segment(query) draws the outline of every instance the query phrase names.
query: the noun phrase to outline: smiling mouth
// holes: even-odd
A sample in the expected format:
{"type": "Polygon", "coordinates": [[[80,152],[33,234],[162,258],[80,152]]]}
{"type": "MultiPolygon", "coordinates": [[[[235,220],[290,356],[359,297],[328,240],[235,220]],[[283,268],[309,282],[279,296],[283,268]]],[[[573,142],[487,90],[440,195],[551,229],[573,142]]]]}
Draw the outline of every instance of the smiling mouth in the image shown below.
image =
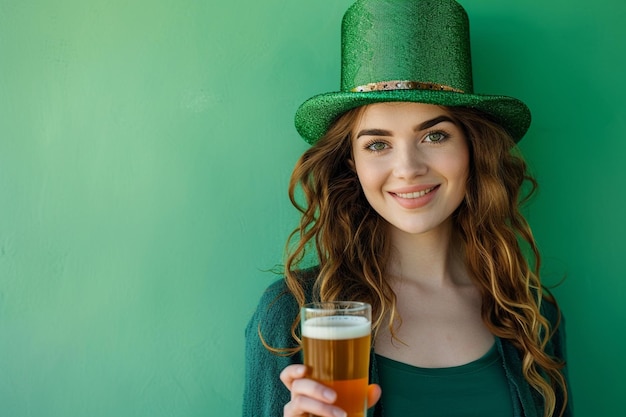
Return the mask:
{"type": "Polygon", "coordinates": [[[415,199],[423,196],[429,193],[435,189],[437,187],[432,187],[427,189],[415,192],[409,193],[395,193],[398,197],[406,199],[415,199]]]}

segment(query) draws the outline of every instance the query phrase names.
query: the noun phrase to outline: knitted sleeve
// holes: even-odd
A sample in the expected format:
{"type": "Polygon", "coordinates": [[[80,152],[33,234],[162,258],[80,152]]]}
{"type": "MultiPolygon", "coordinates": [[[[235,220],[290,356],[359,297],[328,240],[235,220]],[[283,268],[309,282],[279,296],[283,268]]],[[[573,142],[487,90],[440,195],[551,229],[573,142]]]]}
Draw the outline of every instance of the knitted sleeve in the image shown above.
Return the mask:
{"type": "Polygon", "coordinates": [[[300,353],[289,356],[280,356],[270,351],[262,344],[261,337],[269,345],[275,348],[292,348],[298,346],[291,336],[291,326],[298,313],[298,306],[282,280],[271,285],[263,294],[254,313],[245,330],[246,345],[245,350],[245,383],[243,403],[243,417],[271,417],[283,415],[283,407],[290,399],[290,394],[279,378],[280,372],[287,366],[294,363],[302,363],[300,353]]]}

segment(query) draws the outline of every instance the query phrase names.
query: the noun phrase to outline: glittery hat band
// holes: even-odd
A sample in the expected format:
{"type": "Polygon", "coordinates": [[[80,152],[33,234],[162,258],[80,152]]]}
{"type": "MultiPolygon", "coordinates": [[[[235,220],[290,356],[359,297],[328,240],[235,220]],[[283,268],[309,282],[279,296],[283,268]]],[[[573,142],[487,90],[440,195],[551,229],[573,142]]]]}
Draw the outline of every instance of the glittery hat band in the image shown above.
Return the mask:
{"type": "Polygon", "coordinates": [[[398,90],[423,90],[446,91],[461,93],[464,93],[464,91],[445,85],[427,82],[398,80],[392,81],[385,81],[367,84],[358,86],[350,90],[352,92],[368,92],[375,91],[398,90]]]}

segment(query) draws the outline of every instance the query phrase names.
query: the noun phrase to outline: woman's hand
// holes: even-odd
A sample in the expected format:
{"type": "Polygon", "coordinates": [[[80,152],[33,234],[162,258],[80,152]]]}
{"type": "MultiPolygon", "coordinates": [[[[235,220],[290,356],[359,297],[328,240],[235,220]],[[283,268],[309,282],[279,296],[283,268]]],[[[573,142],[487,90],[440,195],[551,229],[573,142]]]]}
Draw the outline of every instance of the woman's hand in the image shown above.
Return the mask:
{"type": "MultiPolygon", "coordinates": [[[[290,365],[283,370],[280,375],[280,379],[291,392],[291,401],[284,406],[284,417],[302,417],[311,414],[322,417],[346,417],[345,411],[333,405],[336,399],[336,395],[335,391],[311,379],[305,377],[306,369],[305,365],[290,365]]],[[[376,404],[382,394],[379,385],[373,384],[368,387],[368,408],[376,404]]]]}

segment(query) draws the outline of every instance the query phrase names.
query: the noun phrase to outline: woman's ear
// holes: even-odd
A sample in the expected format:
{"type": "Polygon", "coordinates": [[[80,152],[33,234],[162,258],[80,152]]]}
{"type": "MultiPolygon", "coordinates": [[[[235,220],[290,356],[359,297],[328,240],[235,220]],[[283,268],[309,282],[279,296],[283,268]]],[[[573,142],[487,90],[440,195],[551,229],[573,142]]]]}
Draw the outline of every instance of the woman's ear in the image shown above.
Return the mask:
{"type": "Polygon", "coordinates": [[[351,171],[355,172],[356,174],[356,169],[355,164],[352,158],[348,158],[346,162],[351,171]]]}

